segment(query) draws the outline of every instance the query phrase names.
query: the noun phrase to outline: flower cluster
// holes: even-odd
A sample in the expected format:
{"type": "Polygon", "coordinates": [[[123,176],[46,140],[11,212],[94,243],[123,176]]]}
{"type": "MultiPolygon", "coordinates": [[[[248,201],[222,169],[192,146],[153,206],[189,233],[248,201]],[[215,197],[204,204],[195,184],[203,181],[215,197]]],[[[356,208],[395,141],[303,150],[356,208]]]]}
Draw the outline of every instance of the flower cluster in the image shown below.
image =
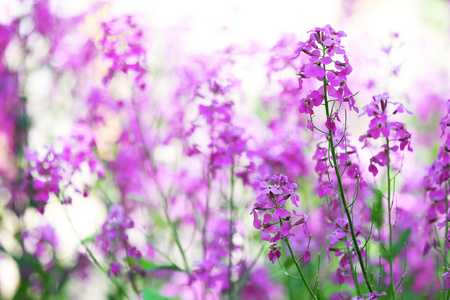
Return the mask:
{"type": "MultiPolygon", "coordinates": [[[[349,88],[347,84],[347,77],[352,71],[352,67],[345,52],[344,47],[341,43],[341,38],[347,35],[342,31],[335,31],[329,24],[322,28],[318,27],[311,31],[309,39],[305,42],[299,42],[293,59],[298,58],[302,52],[309,57],[308,62],[303,64],[298,72],[299,78],[299,88],[302,89],[303,79],[310,78],[315,78],[323,84],[300,100],[299,113],[314,115],[314,108],[319,106],[324,102],[325,96],[325,91],[332,98],[327,100],[337,100],[340,104],[347,103],[351,110],[359,111],[355,106],[354,96],[349,88]]],[[[329,116],[325,125],[329,129],[334,133],[336,127],[335,120],[339,121],[338,110],[334,114],[329,116]]],[[[313,125],[309,120],[307,124],[311,131],[314,129],[313,125]]]]}
{"type": "MultiPolygon", "coordinates": [[[[114,205],[110,207],[110,211],[104,223],[101,228],[101,232],[95,237],[96,244],[105,255],[111,255],[116,258],[121,255],[125,255],[129,263],[131,263],[129,258],[133,258],[139,260],[142,256],[141,252],[135,247],[129,244],[127,232],[128,229],[134,228],[134,222],[125,213],[124,207],[121,205],[114,205]]],[[[117,261],[111,262],[109,274],[111,274],[117,277],[121,271],[122,267],[117,261]]],[[[134,264],[132,272],[141,271],[138,264],[134,264]]]]}
{"type": "MultiPolygon", "coordinates": [[[[316,151],[312,159],[316,162],[315,171],[319,176],[317,186],[317,193],[320,198],[327,196],[332,198],[337,196],[334,192],[333,187],[337,187],[336,172],[340,172],[344,189],[352,194],[357,189],[361,190],[362,188],[366,187],[366,183],[363,181],[359,159],[356,147],[352,145],[348,134],[339,142],[337,140],[335,149],[337,156],[338,169],[328,164],[331,159],[331,154],[328,148],[328,141],[322,139],[316,146],[316,151]]],[[[338,131],[338,136],[344,135],[340,128],[338,131]]]]}
{"type": "MultiPolygon", "coordinates": [[[[364,296],[367,296],[366,300],[375,300],[379,298],[377,297],[385,296],[388,294],[385,292],[379,293],[376,291],[374,291],[368,294],[364,294],[364,296]]],[[[364,298],[358,297],[357,300],[364,300],[364,298]]]]}
{"type": "Polygon", "coordinates": [[[31,165],[25,172],[25,179],[23,183],[23,188],[29,192],[38,211],[42,214],[51,194],[53,194],[60,198],[62,204],[71,204],[72,198],[64,193],[67,188],[72,187],[74,192],[87,197],[89,187],[86,182],[81,186],[75,184],[73,179],[76,174],[82,174],[83,170],[87,168],[88,172],[92,174],[96,174],[99,178],[103,178],[103,169],[98,159],[92,151],[92,148],[95,144],[94,136],[92,131],[80,125],[74,132],[71,138],[61,142],[63,145],[61,151],[56,149],[56,146],[49,146],[42,156],[39,152],[28,151],[27,158],[31,165]]]}
{"type": "Polygon", "coordinates": [[[199,114],[206,119],[209,125],[213,127],[217,132],[217,136],[212,136],[211,143],[207,146],[212,150],[211,157],[212,165],[213,169],[218,169],[227,165],[231,165],[233,161],[233,157],[241,155],[246,149],[246,140],[243,136],[244,132],[243,128],[233,125],[231,121],[233,103],[227,102],[220,104],[217,101],[213,100],[210,106],[199,105],[199,114]]]}
{"type": "Polygon", "coordinates": [[[102,24],[104,32],[104,36],[100,42],[106,58],[112,60],[112,64],[109,68],[107,75],[103,78],[103,82],[105,85],[110,82],[116,72],[132,73],[137,86],[141,89],[145,89],[146,85],[143,77],[144,77],[147,72],[147,65],[146,60],[147,50],[142,46],[145,44],[143,38],[144,34],[132,17],[133,16],[123,16],[102,24]]]}
{"type": "Polygon", "coordinates": [[[229,249],[230,235],[231,234],[228,220],[224,219],[208,219],[208,226],[209,229],[206,238],[205,236],[206,242],[203,261],[199,262],[194,272],[196,281],[198,280],[210,287],[221,291],[225,291],[229,288],[228,273],[228,266],[224,263],[229,254],[227,250],[229,249]]]}
{"type": "Polygon", "coordinates": [[[388,117],[400,113],[406,112],[409,114],[413,114],[401,104],[397,102],[393,102],[389,101],[389,94],[385,92],[385,93],[373,96],[373,101],[363,108],[363,112],[361,115],[367,114],[368,116],[372,118],[369,125],[369,129],[366,134],[361,136],[359,140],[364,143],[364,148],[370,138],[375,140],[382,136],[390,143],[382,146],[384,149],[372,157],[370,161],[369,171],[375,176],[379,173],[376,164],[381,167],[385,166],[388,162],[388,151],[398,152],[398,150],[403,151],[406,149],[412,152],[411,144],[411,133],[406,128],[404,123],[388,120],[388,117]],[[389,107],[392,110],[388,111],[389,107]]]}
{"type": "Polygon", "coordinates": [[[306,147],[306,143],[297,139],[301,132],[297,125],[292,125],[283,120],[273,120],[270,125],[270,137],[261,142],[261,146],[259,146],[256,155],[260,158],[262,162],[258,167],[258,174],[284,174],[293,181],[297,181],[298,178],[307,176],[310,172],[306,157],[303,153],[306,147]]]}
{"type": "MultiPolygon", "coordinates": [[[[209,105],[199,104],[198,106],[199,112],[197,120],[194,121],[190,130],[186,135],[191,136],[196,131],[203,129],[209,131],[210,139],[206,149],[201,150],[209,155],[210,162],[210,170],[214,177],[216,172],[226,166],[234,165],[236,159],[244,154],[247,150],[247,137],[245,137],[245,132],[244,128],[237,126],[233,124],[233,102],[226,100],[220,102],[214,99],[209,105]],[[206,124],[200,125],[202,121],[206,121],[206,124]]],[[[195,142],[189,149],[189,155],[197,154],[201,153],[199,145],[195,142]]],[[[219,86],[216,81],[214,86],[209,88],[214,88],[214,90],[222,90],[223,87],[219,86]]],[[[236,174],[239,176],[245,176],[245,174],[236,174]]]]}
{"type": "Polygon", "coordinates": [[[24,243],[26,250],[34,255],[42,262],[49,267],[53,264],[52,260],[54,255],[53,251],[58,247],[59,242],[53,227],[47,224],[30,230],[23,232],[22,239],[24,243]]]}
{"type": "Polygon", "coordinates": [[[441,138],[445,136],[445,140],[443,144],[439,147],[439,152],[437,158],[431,165],[428,169],[428,172],[425,178],[426,182],[427,189],[430,193],[430,197],[432,200],[436,200],[440,203],[444,203],[438,200],[443,200],[445,193],[445,189],[443,184],[450,179],[450,133],[446,133],[447,129],[450,125],[450,100],[448,100],[446,105],[447,113],[440,122],[441,134],[441,138]]]}
{"type": "Polygon", "coordinates": [[[297,183],[290,183],[287,177],[281,174],[272,176],[266,175],[260,179],[259,184],[260,195],[259,195],[251,213],[254,219],[253,224],[254,228],[261,229],[261,239],[270,242],[270,247],[269,258],[273,264],[281,255],[280,248],[278,245],[279,240],[285,240],[290,236],[294,235],[291,231],[293,227],[300,225],[307,229],[308,216],[304,214],[298,214],[294,209],[292,213],[287,209],[283,207],[290,198],[293,205],[298,208],[299,196],[293,192],[297,187],[297,183]],[[264,213],[263,220],[259,218],[258,212],[264,213]],[[294,222],[293,213],[296,218],[294,222]]]}
{"type": "MultiPolygon", "coordinates": [[[[427,213],[428,224],[431,225],[434,223],[443,215],[445,219],[435,224],[440,231],[443,227],[446,231],[445,235],[446,237],[443,242],[445,246],[443,250],[445,254],[447,253],[450,248],[450,230],[448,226],[450,219],[450,210],[448,207],[448,187],[447,183],[450,178],[450,133],[446,133],[450,123],[450,100],[448,100],[446,105],[447,113],[440,121],[441,134],[440,137],[446,137],[445,142],[440,146],[437,158],[433,162],[428,168],[426,176],[424,178],[425,191],[432,203],[430,203],[427,213]]],[[[447,271],[442,277],[446,283],[450,275],[447,271]]],[[[444,286],[447,290],[450,286],[450,282],[444,286]]],[[[435,248],[439,250],[440,245],[435,245],[435,248]]]]}

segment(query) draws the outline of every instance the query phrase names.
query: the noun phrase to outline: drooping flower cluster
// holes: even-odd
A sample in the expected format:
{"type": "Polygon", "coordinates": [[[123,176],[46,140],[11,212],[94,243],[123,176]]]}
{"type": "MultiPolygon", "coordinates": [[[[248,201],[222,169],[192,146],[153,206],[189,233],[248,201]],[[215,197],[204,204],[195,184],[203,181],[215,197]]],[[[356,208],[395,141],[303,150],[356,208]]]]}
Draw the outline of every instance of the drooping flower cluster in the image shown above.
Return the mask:
{"type": "MultiPolygon", "coordinates": [[[[141,252],[134,246],[130,245],[127,230],[133,228],[134,228],[134,222],[125,213],[124,207],[121,205],[111,205],[109,214],[101,228],[101,232],[95,237],[95,242],[104,255],[108,255],[117,259],[120,257],[126,257],[129,264],[131,265],[130,258],[134,258],[138,261],[142,256],[141,252]]],[[[123,266],[117,261],[111,261],[109,274],[117,277],[119,274],[123,266]]],[[[141,271],[139,265],[134,262],[130,271],[134,272],[141,271]]]]}
{"type": "MultiPolygon", "coordinates": [[[[370,210],[363,200],[368,196],[369,188],[362,175],[357,149],[351,143],[350,137],[348,135],[340,142],[336,140],[335,149],[337,157],[338,168],[332,167],[329,162],[331,161],[331,155],[327,145],[328,141],[324,140],[317,144],[316,152],[313,158],[316,161],[315,170],[319,176],[316,189],[319,197],[326,200],[323,206],[324,220],[327,221],[326,226],[331,233],[325,237],[330,241],[327,247],[326,256],[330,260],[330,252],[334,253],[336,257],[342,256],[341,260],[348,260],[347,249],[344,247],[349,247],[353,251],[350,234],[347,234],[349,231],[348,219],[342,217],[341,204],[341,200],[336,190],[338,189],[337,172],[339,172],[344,193],[353,197],[348,202],[356,213],[363,218],[370,219],[370,210]]],[[[358,220],[353,220],[353,224],[356,237],[366,237],[363,228],[363,223],[358,220]]],[[[342,273],[347,264],[341,264],[337,271],[342,273]]],[[[338,282],[342,284],[344,278],[338,275],[338,282]]],[[[338,130],[338,136],[344,135],[339,128],[338,130]]]]}
{"type": "Polygon", "coordinates": [[[269,126],[270,128],[270,137],[260,143],[265,147],[257,147],[259,148],[256,154],[261,160],[261,164],[258,164],[258,173],[263,174],[286,174],[287,177],[294,181],[298,178],[307,176],[310,172],[306,157],[303,153],[306,147],[306,144],[298,138],[302,131],[297,125],[290,124],[284,120],[273,120],[269,126]]]}
{"type": "Polygon", "coordinates": [[[244,153],[246,149],[246,140],[244,137],[244,129],[232,124],[231,119],[233,112],[233,102],[226,102],[221,104],[214,100],[213,100],[210,106],[199,105],[199,114],[206,119],[207,123],[216,131],[211,136],[211,142],[208,146],[211,150],[211,166],[214,171],[225,166],[233,164],[233,159],[238,156],[244,153]]]}
{"type": "Polygon", "coordinates": [[[31,165],[25,172],[25,179],[23,183],[23,187],[29,193],[34,204],[40,213],[44,213],[44,208],[48,201],[51,194],[55,195],[60,199],[63,204],[71,204],[72,200],[71,196],[65,194],[67,188],[72,188],[72,192],[80,194],[87,198],[89,190],[89,186],[86,182],[80,186],[74,182],[74,176],[88,173],[95,174],[99,177],[103,177],[103,169],[98,159],[93,152],[92,149],[95,144],[94,134],[89,128],[79,125],[74,132],[71,138],[66,140],[62,140],[62,150],[58,150],[56,146],[49,146],[43,154],[36,152],[28,151],[27,158],[31,165]]]}
{"type": "Polygon", "coordinates": [[[143,77],[148,72],[146,60],[147,51],[143,45],[145,45],[143,32],[130,15],[117,18],[102,24],[104,32],[104,36],[100,42],[104,52],[104,56],[108,59],[112,60],[112,64],[109,68],[107,75],[102,79],[105,85],[109,83],[117,71],[118,72],[129,73],[133,74],[137,86],[141,89],[145,89],[146,85],[143,77]]]}
{"type": "MultiPolygon", "coordinates": [[[[441,133],[440,137],[446,136],[445,142],[440,146],[438,156],[428,168],[426,176],[424,178],[425,191],[432,203],[430,203],[427,213],[427,221],[430,226],[440,219],[443,214],[444,218],[441,222],[436,223],[437,228],[440,230],[444,228],[448,232],[444,233],[447,239],[443,241],[444,247],[443,251],[446,254],[450,248],[450,238],[448,225],[450,220],[450,213],[448,195],[448,187],[447,183],[450,178],[450,133],[446,133],[450,123],[450,100],[448,100],[446,106],[447,110],[447,114],[441,119],[440,123],[441,133]]],[[[448,272],[441,276],[447,282],[449,277],[448,272]]],[[[436,242],[435,248],[439,251],[441,246],[436,242]]],[[[445,286],[448,290],[450,283],[445,286]]]]}
{"type": "Polygon", "coordinates": [[[379,173],[376,165],[382,167],[388,164],[388,151],[394,152],[408,150],[412,152],[411,144],[411,133],[406,128],[404,123],[395,121],[388,120],[389,117],[398,113],[405,113],[412,114],[401,103],[389,101],[389,94],[385,92],[385,93],[373,96],[373,101],[363,108],[363,112],[361,115],[367,114],[371,119],[367,133],[359,138],[359,139],[366,147],[368,140],[373,139],[375,140],[382,136],[389,141],[389,145],[385,143],[382,146],[384,149],[372,157],[370,161],[369,171],[375,176],[379,173]]]}
{"type": "Polygon", "coordinates": [[[285,208],[283,208],[286,203],[290,199],[293,205],[298,208],[299,196],[293,192],[297,187],[297,183],[290,183],[287,177],[281,174],[272,176],[266,175],[260,179],[259,184],[260,195],[259,195],[251,213],[254,219],[253,224],[254,228],[261,229],[261,239],[270,242],[270,247],[269,258],[273,264],[281,255],[280,248],[277,243],[281,240],[284,241],[290,236],[294,235],[291,231],[294,226],[302,225],[306,231],[307,226],[308,215],[297,213],[294,209],[292,212],[285,208]],[[263,221],[258,217],[264,212],[263,221]]]}
{"type": "Polygon", "coordinates": [[[57,249],[59,242],[53,227],[47,224],[33,229],[23,232],[22,237],[26,250],[30,253],[36,256],[42,263],[48,267],[52,266],[52,261],[54,254],[53,250],[57,249]]]}
{"type": "Polygon", "coordinates": [[[447,113],[440,122],[441,134],[441,138],[445,136],[445,140],[443,144],[439,147],[439,152],[437,158],[431,165],[428,169],[428,172],[425,178],[425,183],[427,191],[429,194],[430,199],[435,201],[438,205],[440,209],[438,210],[445,212],[445,205],[444,201],[442,201],[445,197],[445,187],[444,183],[450,179],[450,133],[446,133],[447,129],[450,125],[450,100],[448,100],[446,105],[447,113]]]}
{"type": "MultiPolygon", "coordinates": [[[[236,115],[234,108],[234,103],[230,98],[231,89],[237,88],[237,83],[232,79],[225,79],[216,74],[210,76],[196,86],[195,91],[196,95],[195,100],[198,105],[198,114],[191,123],[191,127],[185,134],[186,141],[188,142],[184,149],[188,156],[201,155],[205,155],[208,159],[208,173],[215,177],[218,171],[230,166],[234,168],[236,176],[242,178],[247,185],[249,182],[249,174],[254,168],[253,161],[247,164],[243,164],[240,158],[247,156],[249,151],[247,145],[249,137],[244,128],[235,124],[234,116],[236,115]],[[207,135],[208,139],[198,138],[207,135]]],[[[215,70],[214,73],[219,72],[219,70],[215,70]]]]}
{"type": "Polygon", "coordinates": [[[450,272],[446,271],[448,272],[446,272],[441,276],[445,283],[445,289],[448,290],[450,289],[450,272]]]}
{"type": "MultiPolygon", "coordinates": [[[[297,58],[302,53],[309,57],[309,61],[302,65],[298,73],[299,77],[299,88],[302,89],[303,80],[309,78],[316,78],[322,85],[318,88],[312,91],[304,98],[300,100],[299,112],[304,114],[315,115],[314,108],[319,106],[324,102],[325,96],[324,91],[326,90],[328,96],[332,98],[327,100],[337,100],[340,104],[348,103],[349,109],[357,111],[353,95],[347,84],[347,77],[352,71],[352,67],[345,52],[344,47],[341,43],[341,38],[347,35],[342,31],[335,31],[329,24],[322,28],[318,27],[311,31],[309,39],[305,42],[299,42],[293,59],[297,58]]],[[[338,114],[339,109],[329,116],[325,125],[329,129],[334,133],[336,128],[335,120],[339,120],[338,114]]],[[[314,128],[312,123],[308,121],[307,126],[312,132],[314,128]]]]}
{"type": "Polygon", "coordinates": [[[348,132],[344,138],[344,134],[340,128],[337,136],[343,136],[340,140],[335,139],[335,149],[337,156],[338,169],[328,163],[333,159],[328,148],[328,140],[322,140],[317,144],[315,153],[313,159],[316,163],[315,168],[315,172],[319,175],[317,187],[317,193],[320,198],[327,196],[333,198],[337,197],[333,187],[337,187],[336,172],[340,172],[344,189],[352,194],[356,190],[360,190],[367,186],[363,179],[358,155],[356,147],[351,144],[351,142],[348,132]]]}
{"type": "Polygon", "coordinates": [[[229,289],[228,272],[228,267],[226,263],[226,259],[229,255],[228,251],[230,244],[230,227],[227,219],[216,219],[208,219],[208,231],[205,238],[206,242],[205,248],[204,259],[200,262],[199,262],[194,271],[195,279],[200,281],[207,286],[220,292],[225,291],[229,289]]]}
{"type": "MultiPolygon", "coordinates": [[[[379,293],[376,291],[374,291],[368,294],[364,294],[364,296],[369,297],[365,299],[366,300],[373,300],[380,299],[377,297],[385,296],[388,294],[385,292],[379,293]]],[[[365,298],[358,297],[357,300],[364,300],[364,299],[365,298]]]]}

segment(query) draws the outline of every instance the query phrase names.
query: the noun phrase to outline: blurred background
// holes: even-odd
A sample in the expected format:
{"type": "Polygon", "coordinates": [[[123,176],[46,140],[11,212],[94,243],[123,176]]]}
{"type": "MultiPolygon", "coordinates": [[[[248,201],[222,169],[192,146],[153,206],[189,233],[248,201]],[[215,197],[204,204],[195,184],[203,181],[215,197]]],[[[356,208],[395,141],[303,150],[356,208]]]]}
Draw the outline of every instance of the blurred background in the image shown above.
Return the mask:
{"type": "MultiPolygon", "coordinates": [[[[0,24],[8,26],[19,20],[17,37],[8,42],[0,41],[0,51],[3,55],[2,65],[9,70],[20,70],[21,96],[27,98],[25,106],[30,122],[25,144],[28,150],[40,152],[48,145],[57,144],[61,137],[69,136],[76,125],[78,113],[84,109],[77,99],[84,97],[89,93],[83,89],[82,80],[100,84],[110,63],[104,59],[91,60],[87,73],[79,73],[76,68],[83,65],[78,46],[89,40],[93,41],[93,49],[100,49],[103,35],[101,23],[124,15],[133,15],[143,29],[148,49],[147,62],[152,72],[152,80],[159,83],[156,94],[162,99],[173,92],[172,77],[167,70],[183,64],[192,57],[211,56],[227,48],[235,50],[232,74],[240,81],[240,93],[236,108],[241,115],[248,116],[257,111],[266,92],[267,78],[266,57],[261,54],[269,51],[283,38],[292,42],[285,47],[295,52],[296,42],[307,38],[307,32],[315,27],[330,24],[337,30],[344,30],[348,36],[343,41],[354,70],[348,81],[354,92],[359,91],[357,106],[362,107],[368,103],[373,95],[388,91],[392,97],[404,103],[416,115],[406,120],[413,133],[414,156],[406,157],[403,166],[405,181],[416,182],[422,178],[414,178],[418,169],[423,169],[434,160],[440,142],[438,122],[450,92],[449,76],[450,66],[450,1],[438,0],[374,0],[258,1],[151,1],[129,0],[106,1],[68,0],[40,1],[48,4],[52,22],[44,26],[32,12],[39,1],[25,0],[0,0],[0,24]],[[72,27],[69,37],[61,39],[57,36],[60,26],[72,27]],[[73,20],[73,23],[57,22],[56,19],[73,20]],[[45,36],[46,26],[54,31],[45,36]]],[[[73,205],[65,206],[51,195],[43,215],[35,209],[24,210],[20,217],[5,208],[13,196],[7,187],[0,187],[0,208],[1,214],[0,243],[8,253],[20,255],[21,246],[17,244],[14,234],[18,229],[29,230],[48,223],[54,227],[58,242],[55,255],[66,265],[71,265],[83,239],[88,239],[97,233],[105,220],[108,210],[100,194],[92,193],[86,197],[73,193],[73,205]]],[[[69,299],[105,299],[110,283],[105,275],[95,271],[87,284],[73,279],[67,289],[69,299]]],[[[101,159],[108,161],[115,151],[113,145],[119,138],[122,126],[119,117],[104,111],[105,125],[97,128],[96,141],[101,159]]],[[[0,257],[0,299],[11,299],[20,287],[19,265],[6,254],[0,257]]],[[[14,177],[16,167],[8,135],[3,132],[0,136],[0,165],[3,173],[14,177]]],[[[115,98],[128,98],[131,94],[126,78],[113,78],[110,89],[115,98]]],[[[155,152],[156,159],[170,163],[179,159],[177,150],[166,147],[155,152]]],[[[97,176],[81,172],[73,181],[88,185],[95,183],[97,176]]],[[[352,125],[352,133],[356,138],[364,132],[364,121],[357,120],[352,125]]],[[[8,119],[8,98],[3,96],[3,118],[8,119]]],[[[153,116],[149,113],[142,117],[150,123],[153,116]]],[[[406,197],[402,205],[409,207],[412,202],[406,197]]],[[[0,32],[0,40],[8,39],[6,32],[0,32]]],[[[1,83],[3,92],[9,84],[3,79],[1,83]]],[[[251,224],[251,217],[247,217],[246,224],[251,224]]],[[[111,190],[112,198],[119,192],[111,190]]],[[[95,188],[109,188],[107,184],[95,188]]],[[[143,238],[131,235],[137,241],[143,238]]],[[[18,138],[20,133],[16,131],[14,138],[18,138]]]]}

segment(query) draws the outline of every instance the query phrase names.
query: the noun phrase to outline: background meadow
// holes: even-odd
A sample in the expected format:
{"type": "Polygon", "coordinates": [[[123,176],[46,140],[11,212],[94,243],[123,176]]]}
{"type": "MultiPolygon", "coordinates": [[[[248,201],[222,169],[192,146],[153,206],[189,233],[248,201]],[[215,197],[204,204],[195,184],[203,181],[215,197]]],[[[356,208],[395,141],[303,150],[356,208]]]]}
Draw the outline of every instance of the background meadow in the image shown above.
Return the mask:
{"type": "Polygon", "coordinates": [[[447,142],[450,57],[450,2],[442,0],[415,1],[287,1],[277,4],[267,1],[161,1],[5,1],[0,1],[0,271],[0,299],[359,299],[378,299],[375,292],[387,294],[381,299],[448,299],[450,285],[447,259],[449,154],[447,142]],[[315,31],[333,39],[316,37],[317,49],[312,46],[315,31]],[[329,100],[323,94],[323,75],[328,85],[329,100]],[[341,186],[351,213],[346,208],[337,186],[341,186]],[[329,101],[329,110],[337,114],[326,114],[324,101],[329,101]],[[387,138],[394,148],[383,147],[387,138]]]}

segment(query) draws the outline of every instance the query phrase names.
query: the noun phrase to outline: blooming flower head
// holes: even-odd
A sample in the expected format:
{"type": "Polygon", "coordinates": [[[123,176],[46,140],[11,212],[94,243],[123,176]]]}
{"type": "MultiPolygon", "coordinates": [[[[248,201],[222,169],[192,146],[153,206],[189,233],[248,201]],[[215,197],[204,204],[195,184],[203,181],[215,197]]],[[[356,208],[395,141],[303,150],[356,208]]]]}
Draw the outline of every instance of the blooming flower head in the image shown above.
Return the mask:
{"type": "Polygon", "coordinates": [[[448,290],[450,289],[450,273],[448,272],[445,273],[441,276],[445,283],[445,289],[448,290]]]}
{"type": "MultiPolygon", "coordinates": [[[[387,295],[386,292],[378,293],[377,291],[373,291],[373,292],[368,294],[364,294],[364,296],[367,296],[366,300],[375,300],[379,298],[377,297],[385,296],[387,295]]],[[[356,299],[360,299],[364,300],[364,298],[359,297],[356,299]]]]}
{"type": "MultiPolygon", "coordinates": [[[[330,100],[335,100],[341,103],[348,103],[349,109],[357,111],[353,95],[347,84],[347,76],[353,71],[345,52],[344,47],[341,43],[341,38],[347,35],[342,31],[335,31],[329,24],[322,28],[318,27],[310,31],[310,35],[308,40],[304,42],[298,42],[298,46],[292,59],[296,59],[301,54],[308,56],[308,62],[302,65],[298,73],[299,79],[299,87],[301,90],[303,83],[303,79],[314,78],[319,81],[322,85],[304,98],[300,99],[299,113],[314,115],[314,108],[322,104],[325,98],[324,91],[325,89],[330,100]]],[[[334,132],[336,131],[334,121],[338,116],[332,114],[327,121],[326,127],[334,132]]],[[[308,128],[313,128],[312,124],[308,122],[308,128]]]]}
{"type": "Polygon", "coordinates": [[[62,204],[70,204],[72,199],[64,194],[64,189],[70,186],[74,187],[74,191],[84,197],[88,197],[88,184],[82,184],[75,185],[72,179],[77,174],[81,173],[86,166],[90,173],[95,174],[100,178],[103,177],[103,169],[98,159],[93,152],[92,147],[95,143],[94,135],[91,129],[80,123],[68,139],[60,139],[62,146],[62,150],[57,150],[57,145],[44,148],[43,155],[41,155],[37,152],[27,151],[26,155],[30,165],[25,172],[26,179],[23,183],[23,187],[32,197],[32,199],[38,211],[43,215],[46,204],[52,194],[60,198],[62,204]]]}
{"type": "MultiPolygon", "coordinates": [[[[293,212],[283,207],[289,198],[294,206],[298,207],[299,197],[293,192],[298,185],[289,182],[287,177],[283,175],[275,176],[265,175],[259,182],[259,195],[251,213],[253,216],[253,226],[257,229],[261,229],[261,239],[272,243],[270,246],[269,258],[273,264],[276,259],[280,257],[281,253],[280,251],[281,247],[278,247],[278,241],[283,240],[290,236],[294,235],[291,231],[294,226],[303,225],[306,231],[308,217],[303,214],[298,214],[294,210],[293,212]],[[259,219],[258,212],[264,212],[263,220],[259,219]]],[[[305,260],[309,259],[310,253],[307,253],[305,260]]]]}
{"type": "Polygon", "coordinates": [[[389,94],[385,92],[385,93],[373,96],[373,101],[362,109],[363,111],[360,116],[366,114],[373,119],[371,119],[367,133],[361,136],[359,140],[364,143],[364,147],[366,147],[369,139],[377,140],[380,137],[389,140],[389,149],[387,148],[387,144],[382,145],[383,150],[373,156],[370,160],[369,170],[375,177],[378,173],[378,169],[376,165],[383,167],[387,164],[388,158],[388,151],[394,152],[408,150],[412,152],[411,144],[411,134],[406,128],[404,123],[392,121],[392,117],[398,113],[405,113],[412,114],[401,103],[389,101],[389,94]]]}

